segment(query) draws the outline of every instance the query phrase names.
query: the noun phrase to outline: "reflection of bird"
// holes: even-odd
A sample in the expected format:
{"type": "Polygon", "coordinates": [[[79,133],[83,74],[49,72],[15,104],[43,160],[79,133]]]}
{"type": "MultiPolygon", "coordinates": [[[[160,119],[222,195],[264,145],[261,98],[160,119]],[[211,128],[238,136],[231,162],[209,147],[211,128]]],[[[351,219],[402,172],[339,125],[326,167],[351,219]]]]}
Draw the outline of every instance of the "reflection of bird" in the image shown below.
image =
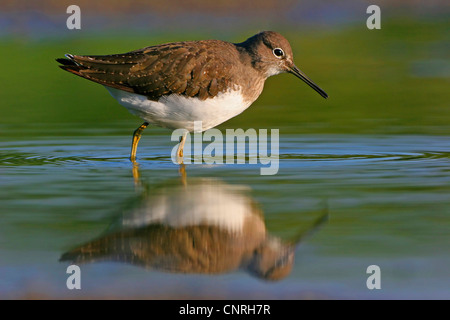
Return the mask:
{"type": "Polygon", "coordinates": [[[268,234],[263,219],[262,213],[256,204],[246,193],[245,188],[230,185],[214,180],[201,179],[196,181],[190,181],[187,186],[168,186],[158,190],[153,190],[151,195],[141,200],[133,210],[124,213],[115,229],[101,237],[63,254],[61,260],[76,263],[83,263],[99,261],[120,261],[158,270],[171,272],[217,274],[239,269],[244,269],[258,277],[269,280],[278,280],[290,273],[294,259],[295,243],[284,243],[280,239],[268,234]]]}
{"type": "MultiPolygon", "coordinates": [[[[288,72],[300,78],[326,99],[328,95],[295,66],[291,46],[285,38],[276,32],[266,31],[258,34],[241,43],[236,44],[217,40],[194,41],[171,43],[148,47],[127,53],[101,56],[84,56],[67,54],[65,59],[57,59],[61,64],[61,68],[72,73],[105,86],[114,98],[131,112],[146,121],[134,132],[132,145],[131,160],[135,162],[137,145],[143,130],[150,124],[174,129],[181,128],[194,131],[194,121],[202,121],[202,131],[214,127],[241,113],[253,103],[262,92],[265,80],[272,75],[288,72]]],[[[179,144],[178,156],[181,158],[186,135],[179,144]]]]}

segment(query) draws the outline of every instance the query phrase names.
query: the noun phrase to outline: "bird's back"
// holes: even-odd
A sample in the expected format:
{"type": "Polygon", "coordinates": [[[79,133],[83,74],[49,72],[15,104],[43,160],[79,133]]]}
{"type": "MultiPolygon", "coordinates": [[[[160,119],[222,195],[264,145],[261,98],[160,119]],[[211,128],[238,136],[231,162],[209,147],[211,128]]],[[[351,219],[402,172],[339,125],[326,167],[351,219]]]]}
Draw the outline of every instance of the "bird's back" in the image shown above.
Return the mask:
{"type": "Polygon", "coordinates": [[[148,47],[122,54],[104,55],[66,55],[67,59],[56,59],[61,63],[60,67],[65,70],[87,79],[109,87],[146,96],[150,100],[158,101],[162,96],[173,94],[182,95],[188,97],[196,97],[202,100],[213,97],[220,93],[228,90],[233,84],[233,70],[237,67],[235,61],[239,61],[239,53],[235,45],[224,41],[214,40],[205,40],[203,41],[196,41],[172,43],[148,47]]]}
{"type": "Polygon", "coordinates": [[[57,59],[62,69],[105,86],[114,98],[132,113],[153,124],[171,129],[182,128],[193,131],[195,121],[202,121],[201,131],[214,127],[244,111],[262,92],[264,81],[248,62],[249,56],[234,44],[218,40],[195,41],[171,43],[148,47],[122,54],[106,55],[66,55],[67,59],[57,59]]]}

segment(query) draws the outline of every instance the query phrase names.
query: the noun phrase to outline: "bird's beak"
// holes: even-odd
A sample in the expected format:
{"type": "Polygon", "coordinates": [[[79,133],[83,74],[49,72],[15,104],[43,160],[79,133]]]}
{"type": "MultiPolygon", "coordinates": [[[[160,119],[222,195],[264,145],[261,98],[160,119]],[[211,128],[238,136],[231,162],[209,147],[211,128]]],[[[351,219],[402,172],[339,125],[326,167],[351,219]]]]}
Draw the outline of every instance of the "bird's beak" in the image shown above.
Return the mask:
{"type": "Polygon", "coordinates": [[[288,68],[288,72],[294,75],[302,80],[306,83],[312,88],[319,93],[322,97],[326,99],[328,96],[326,92],[324,91],[310,79],[301,71],[294,65],[293,65],[288,68]]]}

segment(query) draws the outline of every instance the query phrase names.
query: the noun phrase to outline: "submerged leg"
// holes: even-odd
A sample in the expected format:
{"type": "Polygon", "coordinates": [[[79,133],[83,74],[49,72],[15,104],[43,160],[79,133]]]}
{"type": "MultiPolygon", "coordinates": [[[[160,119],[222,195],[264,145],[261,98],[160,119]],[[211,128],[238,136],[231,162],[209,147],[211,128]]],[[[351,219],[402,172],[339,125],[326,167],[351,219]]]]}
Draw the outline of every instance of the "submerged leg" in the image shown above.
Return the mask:
{"type": "Polygon", "coordinates": [[[131,151],[130,160],[133,162],[137,161],[136,160],[136,154],[138,143],[141,137],[142,132],[149,124],[148,122],[144,122],[141,126],[136,129],[133,134],[131,151]]]}
{"type": "Polygon", "coordinates": [[[186,140],[186,139],[188,132],[185,132],[181,138],[180,137],[180,141],[177,152],[177,162],[180,164],[184,163],[183,162],[183,151],[186,140]]]}

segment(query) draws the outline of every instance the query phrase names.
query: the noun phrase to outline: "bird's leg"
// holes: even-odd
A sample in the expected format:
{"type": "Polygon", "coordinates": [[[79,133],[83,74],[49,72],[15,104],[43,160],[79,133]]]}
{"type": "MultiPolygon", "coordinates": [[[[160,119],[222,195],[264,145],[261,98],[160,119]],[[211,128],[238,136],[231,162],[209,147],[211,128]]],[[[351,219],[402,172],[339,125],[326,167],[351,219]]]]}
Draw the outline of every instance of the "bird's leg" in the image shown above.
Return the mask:
{"type": "Polygon", "coordinates": [[[188,132],[185,132],[181,138],[180,137],[180,141],[177,152],[177,160],[178,164],[183,164],[183,151],[186,140],[186,139],[188,132]]]}
{"type": "Polygon", "coordinates": [[[137,161],[136,160],[136,154],[138,143],[141,137],[142,132],[149,124],[148,122],[144,122],[141,126],[136,129],[133,134],[131,151],[130,160],[133,162],[137,161]]]}

